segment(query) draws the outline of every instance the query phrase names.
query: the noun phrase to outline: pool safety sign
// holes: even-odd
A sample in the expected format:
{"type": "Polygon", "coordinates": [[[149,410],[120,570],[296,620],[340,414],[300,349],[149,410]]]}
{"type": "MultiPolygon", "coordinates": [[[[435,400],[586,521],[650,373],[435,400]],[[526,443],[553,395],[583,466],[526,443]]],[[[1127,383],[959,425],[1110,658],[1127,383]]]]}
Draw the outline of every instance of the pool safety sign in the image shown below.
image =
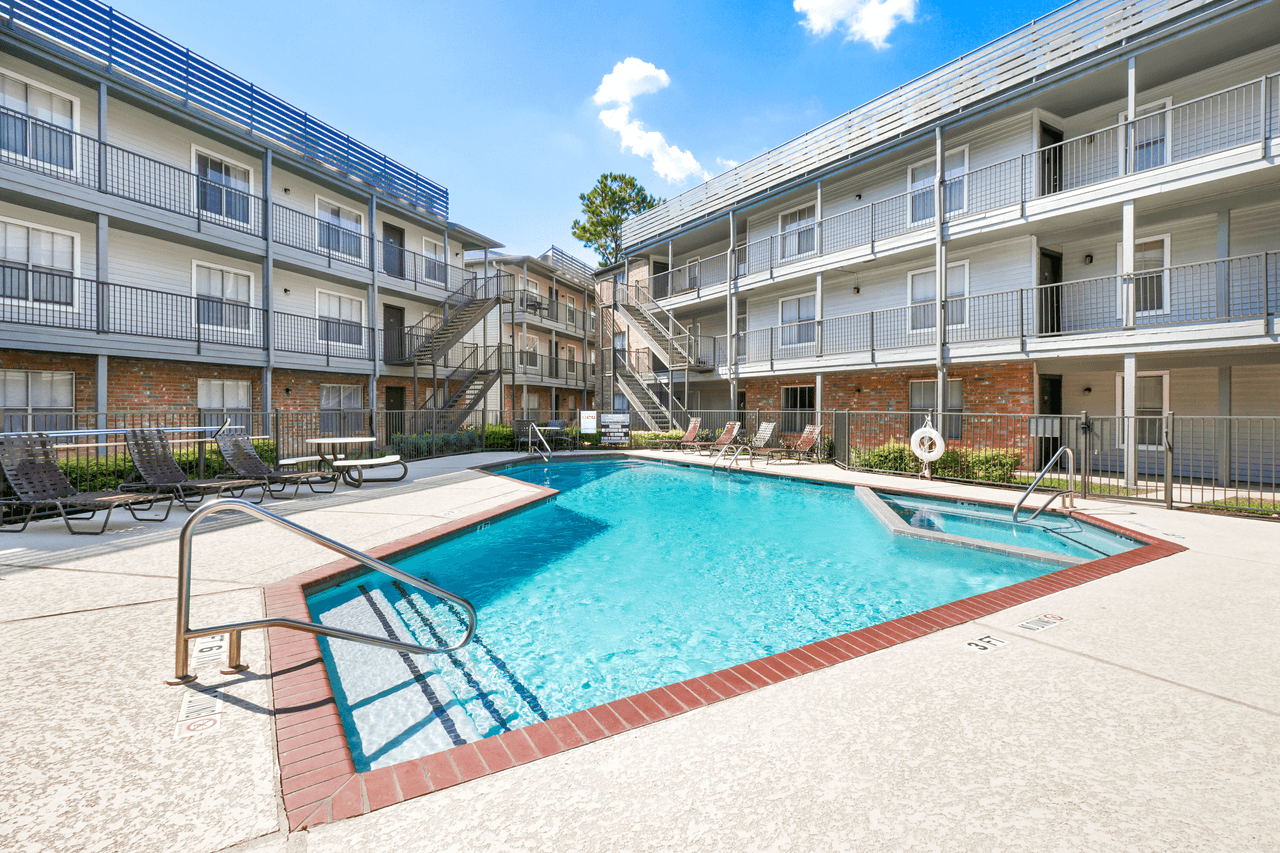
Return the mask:
{"type": "Polygon", "coordinates": [[[1052,614],[1043,614],[1035,618],[1018,624],[1018,627],[1035,632],[1041,631],[1054,626],[1067,620],[1063,617],[1052,614]]]}
{"type": "Polygon", "coordinates": [[[604,413],[600,415],[601,444],[630,444],[630,413],[604,413]]]}
{"type": "Polygon", "coordinates": [[[580,433],[593,435],[598,433],[599,429],[598,412],[595,410],[584,410],[580,412],[580,433]]]}
{"type": "Polygon", "coordinates": [[[194,687],[184,696],[175,732],[175,738],[183,738],[207,733],[220,729],[222,717],[222,699],[220,693],[213,687],[194,687]]]}

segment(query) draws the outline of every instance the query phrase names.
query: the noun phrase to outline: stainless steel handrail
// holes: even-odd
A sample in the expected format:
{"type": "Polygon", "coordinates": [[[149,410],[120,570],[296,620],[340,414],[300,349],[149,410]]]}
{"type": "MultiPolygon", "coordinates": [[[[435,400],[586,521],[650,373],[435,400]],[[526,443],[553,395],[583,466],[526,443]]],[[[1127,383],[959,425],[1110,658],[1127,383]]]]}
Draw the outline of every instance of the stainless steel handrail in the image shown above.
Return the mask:
{"type": "Polygon", "coordinates": [[[749,445],[735,445],[729,444],[724,447],[717,456],[712,465],[711,470],[713,475],[720,461],[729,450],[734,450],[734,453],[727,463],[725,467],[726,472],[731,471],[739,456],[743,451],[747,452],[750,460],[752,454],[752,450],[749,445]]]}
{"type": "Polygon", "coordinates": [[[237,499],[219,499],[194,511],[184,525],[180,534],[178,564],[178,598],[175,655],[175,677],[165,682],[172,685],[187,683],[196,678],[189,670],[188,639],[228,633],[228,666],[221,671],[226,674],[242,671],[248,667],[240,661],[242,631],[257,628],[285,628],[359,642],[414,654],[426,654],[454,651],[466,645],[474,634],[477,618],[474,606],[467,600],[365,554],[245,501],[237,499]],[[203,517],[220,512],[238,512],[257,517],[294,532],[326,548],[439,598],[454,602],[468,613],[468,625],[465,635],[457,644],[440,648],[431,648],[305,621],[285,618],[271,618],[192,629],[190,625],[190,604],[192,541],[195,526],[203,517]]]}
{"type": "MultiPolygon", "coordinates": [[[[1059,458],[1065,453],[1068,458],[1068,489],[1055,491],[1026,521],[1031,521],[1037,518],[1058,496],[1074,495],[1075,489],[1075,463],[1073,450],[1068,445],[1062,445],[1041,470],[1033,482],[1020,497],[1013,508],[1013,519],[1016,524],[1025,521],[1019,518],[1019,512],[1023,504],[1036,488],[1059,458]]],[[[1069,502],[1063,503],[1074,509],[1074,501],[1072,497],[1069,502]]]]}
{"type": "Polygon", "coordinates": [[[535,424],[531,422],[528,426],[528,442],[530,449],[537,453],[545,461],[551,461],[553,454],[552,448],[546,440],[542,433],[541,429],[535,424]],[[538,448],[533,441],[533,437],[536,433],[542,448],[538,448]],[[544,455],[542,447],[546,451],[544,455]]]}

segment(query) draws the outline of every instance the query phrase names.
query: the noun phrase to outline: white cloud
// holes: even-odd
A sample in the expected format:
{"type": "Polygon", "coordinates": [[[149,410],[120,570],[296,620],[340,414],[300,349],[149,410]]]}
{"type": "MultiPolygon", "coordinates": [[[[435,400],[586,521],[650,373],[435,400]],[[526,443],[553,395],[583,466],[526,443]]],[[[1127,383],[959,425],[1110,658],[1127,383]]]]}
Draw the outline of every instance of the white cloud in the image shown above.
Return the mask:
{"type": "Polygon", "coordinates": [[[693,175],[705,180],[711,177],[690,152],[669,144],[660,132],[645,129],[643,123],[629,116],[633,98],[639,95],[657,92],[670,84],[670,79],[665,71],[635,57],[630,57],[616,64],[612,71],[604,76],[593,98],[597,106],[617,105],[600,111],[599,117],[603,124],[620,135],[623,150],[650,159],[655,172],[670,183],[680,183],[693,175]]]}
{"type": "Polygon", "coordinates": [[[919,0],[794,0],[793,8],[803,16],[801,24],[814,35],[821,37],[841,28],[845,33],[845,40],[866,41],[878,50],[888,47],[887,37],[900,22],[913,23],[919,0]]]}
{"type": "Polygon", "coordinates": [[[740,163],[734,160],[717,157],[716,160],[717,165],[726,170],[737,167],[740,163]]]}

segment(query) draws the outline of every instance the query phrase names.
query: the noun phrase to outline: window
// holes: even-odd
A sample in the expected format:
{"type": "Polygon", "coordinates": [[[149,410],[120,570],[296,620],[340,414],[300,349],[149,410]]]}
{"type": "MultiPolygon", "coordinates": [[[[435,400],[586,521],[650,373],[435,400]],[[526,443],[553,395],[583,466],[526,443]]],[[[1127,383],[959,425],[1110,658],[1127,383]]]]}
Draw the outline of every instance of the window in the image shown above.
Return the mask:
{"type": "Polygon", "coordinates": [[[250,381],[244,380],[200,379],[197,383],[197,405],[200,411],[202,426],[220,426],[229,418],[234,425],[248,430],[250,426],[249,412],[251,412],[252,386],[250,381]]]}
{"type": "Polygon", "coordinates": [[[364,300],[317,289],[317,316],[319,320],[318,340],[354,346],[363,346],[364,316],[364,300]]]}
{"type": "Polygon", "coordinates": [[[64,430],[74,428],[74,398],[75,374],[71,372],[0,370],[0,409],[3,413],[3,431],[10,432],[64,430]]]}
{"type": "MultiPolygon", "coordinates": [[[[1162,443],[1163,417],[1168,410],[1169,376],[1168,372],[1139,372],[1136,379],[1135,426],[1137,446],[1147,449],[1159,449],[1162,443]]],[[[1125,412],[1123,373],[1117,373],[1116,410],[1121,419],[1125,412]]],[[[1125,443],[1125,432],[1122,419],[1116,431],[1117,447],[1123,447],[1125,443]]]]}
{"type": "MultiPolygon", "coordinates": [[[[935,311],[936,281],[934,268],[909,272],[910,331],[920,331],[934,328],[936,324],[935,311]]],[[[947,286],[945,296],[947,303],[945,313],[947,326],[962,326],[966,324],[966,301],[968,286],[968,260],[947,265],[947,286]]]]}
{"type": "Polygon", "coordinates": [[[317,196],[316,202],[318,225],[318,245],[320,249],[350,258],[359,259],[363,257],[363,218],[360,213],[333,202],[329,202],[317,196]]]}
{"type": "MultiPolygon", "coordinates": [[[[1135,120],[1132,125],[1134,156],[1134,164],[1132,169],[1127,169],[1125,173],[1141,171],[1164,165],[1167,161],[1166,128],[1167,109],[1171,107],[1171,99],[1166,99],[1138,107],[1135,120]]],[[[1122,148],[1122,160],[1128,165],[1129,160],[1128,147],[1128,139],[1126,133],[1121,133],[1119,137],[1122,148]]],[[[1119,113],[1118,120],[1123,123],[1128,121],[1128,110],[1119,113]]]]}
{"type": "Polygon", "coordinates": [[[76,265],[76,235],[11,220],[0,220],[0,298],[59,306],[74,306],[76,294],[74,277],[76,265]]]}
{"type": "Polygon", "coordinates": [[[519,363],[522,365],[536,368],[538,365],[538,342],[536,338],[530,335],[521,334],[521,344],[519,356],[519,363]]]}
{"type": "Polygon", "coordinates": [[[75,166],[75,148],[72,135],[79,103],[74,99],[51,91],[6,72],[0,74],[0,104],[4,111],[0,113],[0,150],[6,154],[65,170],[72,170],[75,166]]]}
{"type": "Polygon", "coordinates": [[[196,321],[202,326],[248,331],[251,327],[252,276],[247,273],[195,263],[194,268],[194,285],[196,300],[196,321]]]}
{"type": "Polygon", "coordinates": [[[815,385],[782,387],[780,431],[786,433],[799,433],[814,422],[814,415],[816,394],[815,385]]]}
{"type": "Polygon", "coordinates": [[[197,207],[203,213],[242,223],[249,223],[249,199],[252,192],[252,174],[249,168],[193,147],[193,158],[197,179],[197,207]]]}
{"type": "Polygon", "coordinates": [[[576,305],[576,300],[571,296],[562,294],[561,299],[564,309],[564,314],[563,321],[568,325],[575,326],[579,323],[576,305]]]}
{"type": "Polygon", "coordinates": [[[958,379],[947,379],[946,408],[940,415],[936,410],[937,381],[933,379],[927,380],[911,380],[909,389],[910,429],[912,433],[924,425],[926,414],[932,413],[934,417],[933,424],[946,441],[957,441],[961,439],[963,403],[962,381],[958,379]]]}
{"type": "Polygon", "coordinates": [[[571,377],[576,376],[577,372],[577,360],[578,356],[576,347],[572,345],[566,345],[564,349],[565,354],[564,358],[566,363],[565,366],[567,374],[571,377]]]}
{"type": "MultiPolygon", "coordinates": [[[[908,177],[910,194],[909,204],[912,225],[922,224],[934,218],[933,186],[936,172],[935,160],[931,158],[910,168],[908,177]]],[[[944,213],[961,213],[966,208],[966,180],[968,148],[964,148],[945,154],[944,171],[944,213]]]]}
{"type": "MultiPolygon", "coordinates": [[[[1134,241],[1134,310],[1136,315],[1159,313],[1167,313],[1169,309],[1169,284],[1167,268],[1171,266],[1169,234],[1134,241]]],[[[1120,280],[1121,291],[1118,295],[1118,316],[1124,317],[1124,302],[1127,297],[1124,281],[1120,280]]],[[[1117,273],[1123,269],[1123,244],[1117,244],[1117,273]]]]}
{"type": "Polygon", "coordinates": [[[698,289],[700,285],[700,258],[696,257],[689,260],[686,265],[686,281],[685,285],[686,289],[698,289]]]}
{"type": "Polygon", "coordinates": [[[363,387],[358,385],[321,384],[320,426],[323,433],[349,435],[363,433],[367,428],[364,422],[363,403],[363,387]]]}
{"type": "Polygon", "coordinates": [[[816,296],[812,294],[779,301],[780,318],[780,344],[784,346],[813,343],[815,339],[816,296]]]}
{"type": "Polygon", "coordinates": [[[791,258],[813,252],[816,246],[815,237],[816,206],[811,204],[783,214],[779,218],[780,241],[779,246],[779,260],[791,258]]]}
{"type": "Polygon", "coordinates": [[[748,317],[747,312],[747,302],[746,298],[739,298],[735,323],[736,345],[736,359],[743,362],[746,358],[748,317]]]}
{"type": "Polygon", "coordinates": [[[444,245],[428,237],[423,237],[424,274],[426,279],[447,284],[447,259],[445,252],[444,245]]]}

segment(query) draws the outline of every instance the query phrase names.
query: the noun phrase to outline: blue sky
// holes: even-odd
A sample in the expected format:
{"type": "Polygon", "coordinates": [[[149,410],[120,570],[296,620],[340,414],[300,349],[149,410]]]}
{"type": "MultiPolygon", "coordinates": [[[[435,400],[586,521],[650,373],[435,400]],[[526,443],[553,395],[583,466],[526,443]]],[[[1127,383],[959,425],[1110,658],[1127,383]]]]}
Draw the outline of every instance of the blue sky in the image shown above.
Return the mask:
{"type": "Polygon", "coordinates": [[[670,198],[733,162],[742,162],[1060,6],[1062,1],[1034,2],[930,0],[775,0],[768,2],[523,3],[519,2],[309,2],[118,0],[115,8],[448,187],[452,219],[507,244],[507,251],[537,253],[554,243],[594,264],[595,257],[571,237],[571,223],[580,213],[579,197],[607,170],[635,175],[652,194],[670,198]]]}

